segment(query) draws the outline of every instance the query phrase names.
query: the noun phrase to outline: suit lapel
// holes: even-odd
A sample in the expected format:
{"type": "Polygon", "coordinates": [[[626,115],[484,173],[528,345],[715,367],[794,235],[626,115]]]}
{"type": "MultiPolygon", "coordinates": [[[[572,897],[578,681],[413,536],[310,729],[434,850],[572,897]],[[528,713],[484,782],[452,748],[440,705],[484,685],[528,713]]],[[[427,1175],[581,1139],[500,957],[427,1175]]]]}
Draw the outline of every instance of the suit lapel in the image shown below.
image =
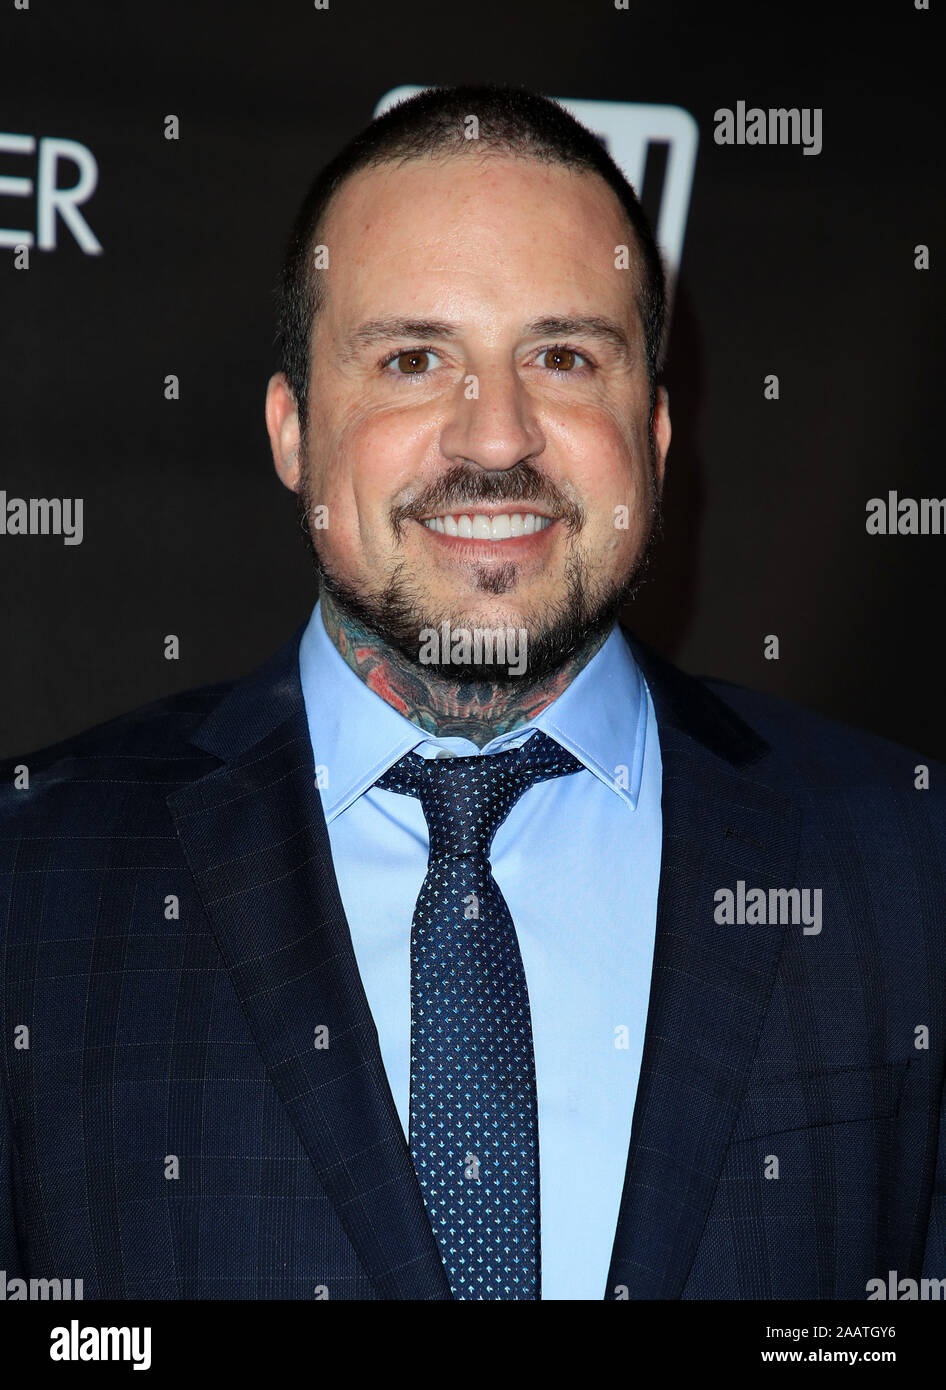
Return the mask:
{"type": "Polygon", "coordinates": [[[786,928],[775,925],[720,925],[714,919],[714,894],[723,887],[793,887],[800,820],[795,804],[764,783],[770,748],[703,685],[666,664],[641,644],[631,642],[655,701],[663,767],[663,845],[658,900],[654,964],[642,1062],[622,1202],[605,1297],[679,1299],[704,1227],[769,1000],[786,928]]]}
{"type": "Polygon", "coordinates": [[[449,1299],[451,1294],[385,1074],[374,1023],[364,993],[332,865],[329,840],[318,792],[298,671],[298,635],[253,678],[234,687],[199,730],[194,742],[224,760],[224,766],[170,796],[168,801],[200,898],[270,1075],[358,1256],[383,1299],[449,1299]]]}

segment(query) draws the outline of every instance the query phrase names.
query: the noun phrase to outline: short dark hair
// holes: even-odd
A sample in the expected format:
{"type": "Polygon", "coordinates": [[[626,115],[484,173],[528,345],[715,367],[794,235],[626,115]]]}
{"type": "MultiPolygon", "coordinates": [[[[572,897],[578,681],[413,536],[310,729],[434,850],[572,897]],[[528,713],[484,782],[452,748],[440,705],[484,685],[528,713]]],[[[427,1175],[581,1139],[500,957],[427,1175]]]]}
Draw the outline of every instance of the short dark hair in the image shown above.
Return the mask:
{"type": "Polygon", "coordinates": [[[396,104],[365,127],[316,176],[297,213],[285,255],[278,291],[278,332],[282,368],[295,399],[303,432],[306,420],[311,326],[322,302],[320,273],[311,268],[311,252],[330,202],[345,180],[361,169],[423,157],[452,157],[472,152],[508,155],[598,173],[615,193],[629,221],[636,240],[640,281],[636,299],[643,332],[652,419],[666,304],[666,284],[660,253],[650,226],[635,191],[598,138],[555,101],[522,88],[493,85],[468,85],[427,89],[396,104]],[[471,115],[476,117],[480,127],[476,141],[465,138],[465,123],[471,115]]]}

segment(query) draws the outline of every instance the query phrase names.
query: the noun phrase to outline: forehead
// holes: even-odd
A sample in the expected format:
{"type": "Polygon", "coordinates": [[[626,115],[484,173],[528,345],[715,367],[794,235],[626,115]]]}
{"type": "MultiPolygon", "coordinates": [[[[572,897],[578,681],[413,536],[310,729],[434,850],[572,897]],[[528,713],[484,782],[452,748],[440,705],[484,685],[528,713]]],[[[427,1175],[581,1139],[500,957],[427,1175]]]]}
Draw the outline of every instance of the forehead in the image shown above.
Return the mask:
{"type": "Polygon", "coordinates": [[[631,230],[617,196],[597,174],[560,165],[498,155],[467,154],[447,159],[422,158],[360,170],[346,181],[330,205],[319,236],[328,247],[330,268],[323,281],[329,317],[342,321],[363,312],[403,311],[459,315],[475,301],[497,313],[503,308],[540,314],[558,311],[631,312],[630,275],[636,289],[636,271],[615,269],[615,247],[628,243],[635,263],[631,230]]]}

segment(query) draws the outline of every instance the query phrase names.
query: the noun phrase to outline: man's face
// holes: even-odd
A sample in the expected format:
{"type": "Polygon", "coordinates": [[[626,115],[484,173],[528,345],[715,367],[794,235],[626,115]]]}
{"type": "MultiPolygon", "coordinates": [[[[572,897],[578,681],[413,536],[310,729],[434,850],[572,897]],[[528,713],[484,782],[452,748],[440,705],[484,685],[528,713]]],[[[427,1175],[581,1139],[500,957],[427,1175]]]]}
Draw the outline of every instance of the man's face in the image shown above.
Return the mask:
{"type": "Polygon", "coordinates": [[[415,659],[421,630],[449,620],[454,628],[525,628],[532,646],[552,628],[590,627],[606,605],[626,591],[651,531],[670,434],[665,397],[659,393],[652,449],[644,343],[636,303],[636,251],[631,244],[629,269],[615,269],[616,250],[631,236],[616,197],[597,176],[513,158],[466,156],[442,162],[420,160],[358,172],[342,186],[320,230],[330,258],[311,341],[308,416],[303,451],[291,397],[281,376],[271,381],[266,416],[280,476],[313,507],[327,508],[310,532],[327,585],[360,604],[360,615],[415,659]]]}

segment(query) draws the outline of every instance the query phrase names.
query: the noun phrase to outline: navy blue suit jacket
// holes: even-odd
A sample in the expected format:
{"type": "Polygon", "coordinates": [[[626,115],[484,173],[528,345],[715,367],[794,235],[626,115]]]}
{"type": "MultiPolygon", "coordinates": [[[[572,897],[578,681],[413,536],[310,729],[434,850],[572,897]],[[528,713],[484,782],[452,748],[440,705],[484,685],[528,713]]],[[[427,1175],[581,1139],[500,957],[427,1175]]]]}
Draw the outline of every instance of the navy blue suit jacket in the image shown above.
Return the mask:
{"type": "MultiPolygon", "coordinates": [[[[447,1300],[451,1296],[389,1089],[338,892],[314,772],[298,672],[298,635],[254,676],[165,699],[26,759],[30,787],[17,789],[9,762],[0,789],[0,1267],[12,1276],[83,1279],[85,1298],[447,1300]],[[329,1047],[316,1047],[316,1029],[328,1027],[329,1047]]],[[[623,1197],[605,1298],[866,1298],[869,1279],[946,1277],[946,1133],[941,1127],[946,1036],[946,767],[931,765],[931,789],[915,788],[916,754],[736,687],[693,680],[634,643],[655,702],[663,757],[663,845],[653,982],[623,1197]],[[748,887],[822,889],[823,928],[717,922],[716,892],[748,887]]]]}

